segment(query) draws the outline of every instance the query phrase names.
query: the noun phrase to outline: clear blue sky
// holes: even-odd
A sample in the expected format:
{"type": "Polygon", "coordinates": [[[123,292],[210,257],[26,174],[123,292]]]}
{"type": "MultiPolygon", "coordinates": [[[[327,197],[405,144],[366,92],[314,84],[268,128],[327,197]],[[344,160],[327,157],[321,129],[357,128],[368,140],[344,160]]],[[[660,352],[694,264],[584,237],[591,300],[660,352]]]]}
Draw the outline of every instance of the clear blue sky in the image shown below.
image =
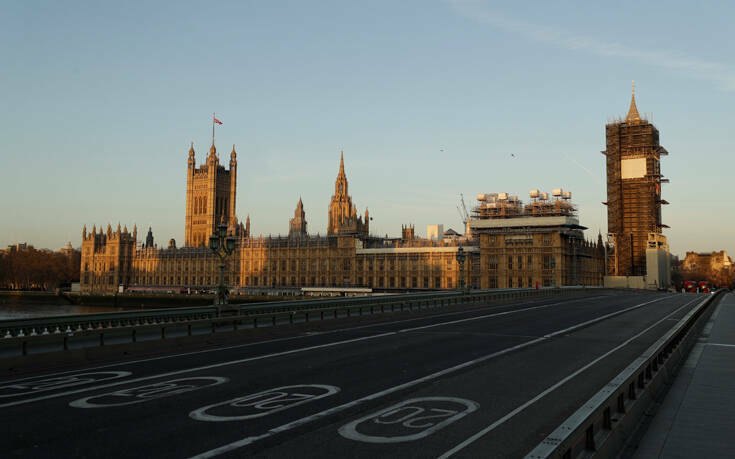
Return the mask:
{"type": "Polygon", "coordinates": [[[661,164],[671,183],[664,186],[666,232],[674,253],[725,249],[733,253],[733,126],[735,122],[735,60],[731,26],[735,5],[730,2],[612,2],[350,1],[273,1],[262,2],[5,2],[0,20],[0,152],[0,245],[26,240],[38,247],[60,248],[68,240],[79,247],[82,225],[119,223],[153,229],[159,243],[184,237],[186,156],[191,139],[201,162],[210,144],[212,111],[224,122],[217,133],[217,149],[226,156],[234,142],[239,155],[237,211],[240,217],[251,216],[253,234],[285,233],[300,195],[303,199],[310,231],[325,233],[328,205],[343,148],[351,193],[359,211],[370,208],[372,233],[398,235],[401,223],[414,223],[421,236],[432,222],[461,230],[456,207],[461,192],[471,206],[477,193],[506,191],[525,198],[529,189],[562,187],[572,191],[589,239],[606,230],[603,148],[605,122],[628,112],[631,79],[636,81],[638,109],[651,115],[670,154],[661,164]]]}

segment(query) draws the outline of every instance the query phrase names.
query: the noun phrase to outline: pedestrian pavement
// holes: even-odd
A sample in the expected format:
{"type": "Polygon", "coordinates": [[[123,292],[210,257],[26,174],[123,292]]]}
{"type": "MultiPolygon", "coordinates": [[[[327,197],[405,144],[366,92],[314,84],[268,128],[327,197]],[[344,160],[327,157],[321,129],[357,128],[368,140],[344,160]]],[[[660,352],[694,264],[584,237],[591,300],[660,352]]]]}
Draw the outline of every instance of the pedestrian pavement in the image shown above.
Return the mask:
{"type": "Polygon", "coordinates": [[[679,372],[673,384],[656,413],[633,455],[634,458],[735,458],[735,294],[730,293],[724,296],[716,308],[687,360],[679,372]]]}

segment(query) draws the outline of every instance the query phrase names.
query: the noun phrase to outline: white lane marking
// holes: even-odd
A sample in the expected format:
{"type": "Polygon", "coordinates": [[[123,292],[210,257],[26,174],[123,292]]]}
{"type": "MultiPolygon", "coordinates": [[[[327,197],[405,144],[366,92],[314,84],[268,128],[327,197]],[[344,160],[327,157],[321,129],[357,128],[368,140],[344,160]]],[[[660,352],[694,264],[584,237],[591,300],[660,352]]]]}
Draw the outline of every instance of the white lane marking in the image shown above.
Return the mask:
{"type": "MultiPolygon", "coordinates": [[[[219,347],[208,349],[128,361],[124,361],[92,367],[45,374],[44,377],[48,377],[67,374],[82,371],[88,371],[113,367],[180,357],[184,357],[212,352],[216,352],[286,341],[308,338],[317,335],[315,334],[288,337],[229,346],[219,347]]],[[[318,333],[320,335],[325,335],[351,331],[382,326],[388,326],[403,323],[413,322],[421,320],[433,319],[464,314],[469,314],[484,309],[491,310],[515,306],[520,306],[537,303],[543,301],[553,299],[544,297],[534,301],[529,301],[513,304],[508,304],[470,309],[471,310],[458,311],[400,320],[331,330],[318,333]]],[[[600,295],[600,296],[576,298],[566,301],[553,303],[559,305],[571,303],[579,301],[603,298],[612,298],[612,295],[600,295]]],[[[3,383],[12,383],[40,377],[39,375],[35,375],[13,380],[6,381],[3,383]]]]}
{"type": "Polygon", "coordinates": [[[105,372],[85,372],[56,377],[41,377],[21,382],[16,382],[0,386],[0,399],[5,398],[17,397],[35,394],[41,392],[45,392],[93,383],[106,380],[123,378],[133,373],[126,371],[107,371],[105,372]]]}
{"type": "Polygon", "coordinates": [[[295,385],[278,387],[253,394],[202,407],[190,412],[189,417],[195,420],[215,422],[238,421],[262,417],[335,394],[341,391],[339,387],[328,385],[312,384],[314,385],[295,385]],[[223,407],[228,408],[224,411],[243,411],[247,414],[227,415],[220,415],[207,413],[223,407]]]}
{"type": "Polygon", "coordinates": [[[735,344],[716,343],[705,343],[706,346],[710,346],[725,347],[735,347],[735,344]]]}
{"type": "Polygon", "coordinates": [[[230,361],[162,373],[155,375],[140,377],[135,379],[102,385],[60,393],[32,398],[10,403],[0,404],[0,408],[12,406],[69,395],[128,384],[156,379],[199,371],[212,369],[271,358],[303,352],[311,350],[320,349],[382,337],[388,336],[397,334],[395,332],[391,332],[381,334],[318,345],[286,351],[230,361]]]}
{"type": "Polygon", "coordinates": [[[516,345],[495,352],[413,380],[363,397],[352,401],[291,422],[269,430],[265,433],[260,435],[247,437],[202,453],[192,457],[192,459],[200,459],[213,457],[230,452],[258,441],[295,428],[345,410],[369,401],[375,400],[385,396],[458,371],[486,361],[547,340],[564,333],[568,333],[572,329],[585,327],[595,322],[599,322],[615,315],[619,315],[646,305],[670,298],[668,296],[643,303],[581,323],[573,327],[568,328],[516,345]]]}
{"type": "Polygon", "coordinates": [[[338,432],[347,439],[364,442],[381,444],[414,441],[428,436],[454,422],[477,410],[480,405],[476,402],[466,399],[451,397],[424,397],[410,399],[355,420],[341,427],[338,432]]]}
{"type": "Polygon", "coordinates": [[[228,382],[230,379],[223,377],[194,377],[170,380],[93,396],[76,400],[69,403],[70,407],[90,409],[91,408],[103,408],[124,406],[146,402],[157,399],[181,394],[204,388],[216,386],[228,382]]]}
{"type": "Polygon", "coordinates": [[[638,338],[665,321],[671,316],[700,299],[695,299],[683,305],[645,329],[625,341],[577,370],[554,384],[494,422],[443,454],[438,459],[444,459],[450,457],[515,416],[547,395],[610,355],[624,347],[634,340],[638,338]]]}
{"type": "MultiPolygon", "coordinates": [[[[257,356],[241,359],[196,367],[143,377],[118,383],[113,383],[41,397],[32,398],[20,401],[10,403],[0,404],[0,408],[6,407],[68,395],[126,384],[199,371],[206,370],[287,355],[362,341],[390,336],[400,333],[407,333],[414,329],[405,329],[394,332],[388,332],[380,334],[323,344],[311,346],[257,356]]],[[[652,302],[663,300],[668,297],[663,297],[658,299],[637,305],[630,308],[606,315],[585,323],[592,323],[598,320],[604,320],[604,318],[643,306],[652,302]]],[[[497,315],[506,315],[507,311],[504,312],[476,317],[475,320],[485,319],[497,315]]],[[[531,309],[538,309],[538,305],[533,307],[513,310],[514,313],[524,312],[531,309]]],[[[544,307],[548,307],[566,303],[553,303],[544,307]]],[[[420,329],[424,327],[416,327],[416,329],[420,329]]]]}
{"type": "Polygon", "coordinates": [[[433,324],[406,329],[399,330],[400,333],[420,330],[441,326],[450,325],[493,317],[497,317],[523,312],[546,308],[560,305],[561,304],[566,304],[569,302],[559,302],[557,303],[547,304],[520,309],[478,316],[451,321],[438,323],[439,324],[433,324]]]}

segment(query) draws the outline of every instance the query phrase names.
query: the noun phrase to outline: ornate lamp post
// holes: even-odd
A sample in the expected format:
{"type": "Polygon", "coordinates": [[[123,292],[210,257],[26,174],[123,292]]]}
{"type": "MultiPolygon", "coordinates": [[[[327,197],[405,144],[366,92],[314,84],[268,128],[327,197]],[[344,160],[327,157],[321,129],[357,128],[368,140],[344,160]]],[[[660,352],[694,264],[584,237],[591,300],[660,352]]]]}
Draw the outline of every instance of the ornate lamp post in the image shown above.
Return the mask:
{"type": "Polygon", "coordinates": [[[464,251],[463,247],[460,246],[456,254],[456,259],[458,263],[459,267],[459,289],[462,290],[464,289],[464,264],[467,256],[464,251]]]}
{"type": "Polygon", "coordinates": [[[218,256],[220,260],[219,268],[220,272],[218,289],[214,301],[215,306],[226,304],[226,287],[224,283],[224,272],[226,265],[226,259],[233,253],[235,246],[235,238],[227,235],[227,226],[221,223],[217,228],[217,233],[210,236],[209,243],[209,249],[218,256]]]}

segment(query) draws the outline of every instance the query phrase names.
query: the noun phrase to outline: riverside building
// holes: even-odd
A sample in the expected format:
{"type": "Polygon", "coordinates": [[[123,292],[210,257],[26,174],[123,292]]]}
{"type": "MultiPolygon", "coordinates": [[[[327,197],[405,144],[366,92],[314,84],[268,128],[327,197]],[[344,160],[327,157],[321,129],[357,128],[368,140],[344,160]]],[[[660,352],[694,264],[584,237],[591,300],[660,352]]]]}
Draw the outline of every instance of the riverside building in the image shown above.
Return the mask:
{"type": "Polygon", "coordinates": [[[582,227],[557,224],[551,227],[526,225],[499,232],[487,226],[480,214],[474,224],[480,236],[426,239],[416,237],[413,225],[402,226],[401,238],[377,237],[369,234],[370,217],[367,210],[360,216],[348,192],[348,182],[342,155],[328,212],[328,230],[326,236],[307,233],[307,217],[300,198],[289,224],[287,236],[252,237],[249,215],[244,225],[235,216],[236,153],[234,147],[230,155],[229,170],[221,166],[213,143],[204,165],[197,168],[193,144],[189,151],[188,162],[185,243],[180,248],[172,238],[165,247],[156,244],[150,228],[144,244],[138,244],[137,226],[130,232],[126,227],[82,229],[81,291],[85,294],[110,294],[123,290],[153,289],[172,292],[211,288],[218,280],[218,259],[205,245],[218,224],[227,224],[228,234],[236,238],[236,249],[226,262],[225,283],[233,290],[300,289],[337,291],[358,287],[381,291],[452,289],[459,287],[461,269],[464,282],[469,288],[519,287],[581,284],[599,285],[602,272],[602,251],[582,239],[582,227]],[[513,256],[514,263],[498,267],[499,257],[513,256]],[[461,246],[466,256],[463,266],[458,265],[456,255],[461,246]],[[528,234],[536,243],[521,242],[519,236],[528,234]],[[515,261],[520,255],[524,258],[520,264],[515,261]]]}

